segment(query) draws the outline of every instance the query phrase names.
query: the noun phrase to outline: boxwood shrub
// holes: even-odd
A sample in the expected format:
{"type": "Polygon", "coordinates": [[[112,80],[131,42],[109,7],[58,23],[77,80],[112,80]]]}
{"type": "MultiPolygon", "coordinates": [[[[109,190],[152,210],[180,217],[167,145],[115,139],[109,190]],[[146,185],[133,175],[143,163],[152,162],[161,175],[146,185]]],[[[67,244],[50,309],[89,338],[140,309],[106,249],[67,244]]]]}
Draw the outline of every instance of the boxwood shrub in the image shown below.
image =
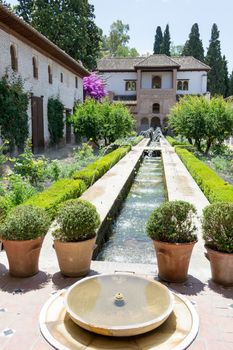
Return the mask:
{"type": "Polygon", "coordinates": [[[33,205],[37,207],[44,208],[49,213],[52,218],[54,218],[58,209],[60,204],[65,201],[69,199],[73,199],[79,197],[86,189],[85,183],[81,180],[65,179],[61,179],[56,182],[51,186],[47,189],[40,193],[33,196],[27,200],[24,204],[27,205],[33,205]]]}
{"type": "Polygon", "coordinates": [[[182,161],[190,173],[202,190],[210,202],[210,203],[219,202],[233,202],[233,186],[226,182],[221,178],[211,169],[187,150],[180,147],[176,147],[176,152],[180,157],[182,161]]]}
{"type": "Polygon", "coordinates": [[[78,179],[83,180],[88,187],[91,185],[100,178],[114,165],[132,148],[129,146],[123,146],[125,147],[121,147],[114,151],[99,159],[78,172],[74,173],[73,178],[77,180],[78,179]]]}
{"type": "Polygon", "coordinates": [[[170,146],[174,146],[172,147],[179,145],[187,146],[191,146],[190,143],[186,142],[179,141],[174,138],[170,136],[166,136],[166,140],[172,145],[170,146]]]}

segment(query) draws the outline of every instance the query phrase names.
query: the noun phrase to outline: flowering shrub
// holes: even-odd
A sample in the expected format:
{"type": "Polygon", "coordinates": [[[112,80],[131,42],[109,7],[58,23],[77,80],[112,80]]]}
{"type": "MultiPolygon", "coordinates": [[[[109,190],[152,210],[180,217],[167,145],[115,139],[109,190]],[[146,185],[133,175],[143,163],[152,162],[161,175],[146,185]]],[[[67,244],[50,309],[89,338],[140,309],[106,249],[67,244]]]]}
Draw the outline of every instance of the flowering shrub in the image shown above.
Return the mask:
{"type": "Polygon", "coordinates": [[[104,81],[94,73],[93,72],[90,76],[86,77],[84,77],[83,82],[83,84],[85,95],[99,101],[100,100],[107,95],[107,92],[104,85],[104,81]]]}

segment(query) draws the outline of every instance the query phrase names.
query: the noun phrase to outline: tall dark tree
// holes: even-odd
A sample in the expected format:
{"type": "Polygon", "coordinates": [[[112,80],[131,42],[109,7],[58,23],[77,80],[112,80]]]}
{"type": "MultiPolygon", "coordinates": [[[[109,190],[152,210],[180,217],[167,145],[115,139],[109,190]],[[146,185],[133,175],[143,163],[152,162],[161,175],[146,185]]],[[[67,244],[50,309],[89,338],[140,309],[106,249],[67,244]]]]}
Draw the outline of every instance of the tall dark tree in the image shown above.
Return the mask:
{"type": "Polygon", "coordinates": [[[224,87],[225,85],[224,97],[228,97],[229,95],[229,77],[228,68],[227,61],[225,55],[223,55],[223,62],[224,78],[224,87]]]}
{"type": "Polygon", "coordinates": [[[160,54],[161,52],[161,45],[163,41],[163,34],[160,26],[158,26],[156,30],[155,41],[154,39],[153,53],[156,54],[160,54]]]}
{"type": "Polygon", "coordinates": [[[229,79],[229,96],[233,96],[233,70],[232,72],[229,79]]]}
{"type": "Polygon", "coordinates": [[[189,35],[189,39],[186,42],[183,49],[182,55],[187,56],[192,56],[201,61],[204,61],[204,50],[203,46],[202,41],[200,38],[199,27],[197,23],[195,23],[192,27],[189,35]]]}
{"type": "Polygon", "coordinates": [[[171,39],[170,34],[169,25],[167,24],[164,32],[163,39],[161,46],[160,54],[161,52],[161,54],[165,54],[169,56],[171,55],[170,53],[171,39]]]}
{"type": "Polygon", "coordinates": [[[214,23],[212,27],[211,36],[208,51],[207,50],[206,62],[211,68],[210,72],[208,74],[208,90],[210,91],[212,95],[224,95],[225,93],[224,74],[224,67],[223,60],[221,54],[221,47],[219,37],[219,31],[217,25],[214,23]]]}
{"type": "Polygon", "coordinates": [[[75,59],[80,60],[87,68],[91,69],[96,66],[96,60],[99,54],[101,37],[100,34],[100,30],[96,25],[94,21],[95,17],[94,12],[94,6],[88,3],[88,0],[52,0],[48,1],[40,0],[19,0],[19,4],[17,7],[17,14],[27,22],[75,59]]]}

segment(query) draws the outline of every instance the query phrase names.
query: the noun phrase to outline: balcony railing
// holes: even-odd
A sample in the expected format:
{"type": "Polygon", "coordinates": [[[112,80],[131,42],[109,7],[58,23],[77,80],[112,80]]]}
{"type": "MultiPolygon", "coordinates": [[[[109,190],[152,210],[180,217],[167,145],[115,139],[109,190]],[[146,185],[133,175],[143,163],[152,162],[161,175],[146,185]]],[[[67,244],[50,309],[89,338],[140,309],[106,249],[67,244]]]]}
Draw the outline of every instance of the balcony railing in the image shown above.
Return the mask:
{"type": "Polygon", "coordinates": [[[137,100],[137,96],[135,95],[115,95],[113,98],[114,101],[135,101],[137,100]]]}

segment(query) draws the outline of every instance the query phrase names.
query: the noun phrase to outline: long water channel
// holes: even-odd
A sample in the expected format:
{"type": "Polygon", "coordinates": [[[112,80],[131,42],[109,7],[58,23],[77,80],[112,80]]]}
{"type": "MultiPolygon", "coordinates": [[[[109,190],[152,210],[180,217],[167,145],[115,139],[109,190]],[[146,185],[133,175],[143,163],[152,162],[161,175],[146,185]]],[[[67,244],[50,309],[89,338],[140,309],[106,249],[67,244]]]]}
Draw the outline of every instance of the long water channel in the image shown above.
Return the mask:
{"type": "Polygon", "coordinates": [[[101,252],[97,257],[97,260],[119,262],[145,263],[152,264],[155,262],[155,254],[153,245],[151,240],[147,237],[145,229],[147,220],[153,209],[162,203],[165,199],[165,188],[163,180],[163,170],[161,157],[155,157],[145,156],[143,160],[126,199],[123,203],[121,210],[113,225],[112,233],[108,240],[104,245],[101,252]]]}

